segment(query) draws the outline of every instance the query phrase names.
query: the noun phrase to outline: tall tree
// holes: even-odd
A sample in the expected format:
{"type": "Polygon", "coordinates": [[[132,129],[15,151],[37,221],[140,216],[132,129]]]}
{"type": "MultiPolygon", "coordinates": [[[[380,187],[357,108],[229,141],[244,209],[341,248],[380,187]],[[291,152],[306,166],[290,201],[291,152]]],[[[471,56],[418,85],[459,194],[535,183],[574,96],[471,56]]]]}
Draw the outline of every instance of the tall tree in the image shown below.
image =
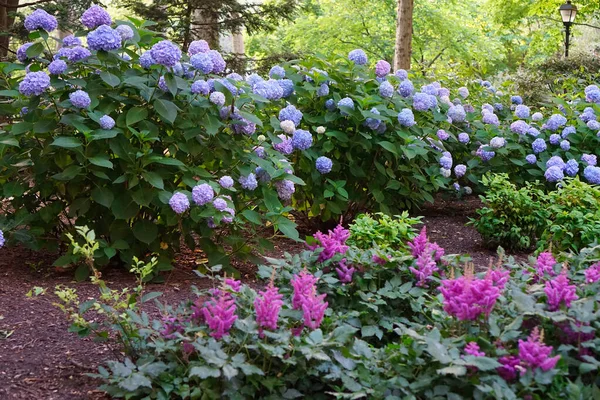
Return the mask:
{"type": "Polygon", "coordinates": [[[414,0],[398,0],[397,12],[396,35],[394,61],[394,70],[403,69],[409,70],[411,66],[412,45],[413,25],[413,18],[414,0]]]}

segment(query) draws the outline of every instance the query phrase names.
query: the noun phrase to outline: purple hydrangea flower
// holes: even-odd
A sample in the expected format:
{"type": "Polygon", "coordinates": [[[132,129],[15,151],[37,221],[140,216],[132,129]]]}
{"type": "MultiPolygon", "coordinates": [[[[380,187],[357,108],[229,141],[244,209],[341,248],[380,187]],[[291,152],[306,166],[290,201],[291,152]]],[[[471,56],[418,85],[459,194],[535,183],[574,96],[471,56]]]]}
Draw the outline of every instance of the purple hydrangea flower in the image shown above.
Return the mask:
{"type": "Polygon", "coordinates": [[[436,134],[439,139],[443,141],[447,140],[450,136],[445,130],[441,129],[439,129],[436,134]]]}
{"type": "Polygon", "coordinates": [[[511,131],[520,135],[525,135],[530,128],[529,124],[528,124],[524,121],[520,120],[516,120],[518,121],[513,122],[510,127],[511,131]]]}
{"type": "Polygon", "coordinates": [[[157,64],[169,67],[173,67],[176,63],[180,61],[182,55],[181,51],[177,45],[168,40],[162,40],[154,45],[150,50],[152,58],[157,64]]]}
{"type": "Polygon", "coordinates": [[[487,103],[484,103],[482,106],[482,115],[485,111],[494,113],[494,109],[493,106],[487,103]]]}
{"type": "Polygon", "coordinates": [[[486,146],[481,145],[476,152],[476,155],[480,157],[482,160],[483,161],[488,161],[494,157],[495,156],[495,152],[493,151],[488,151],[483,148],[486,146]]]}
{"type": "Polygon", "coordinates": [[[206,53],[196,53],[190,58],[190,62],[194,68],[200,71],[205,74],[211,73],[214,67],[211,57],[206,53]]]}
{"type": "Polygon", "coordinates": [[[596,115],[594,109],[590,107],[588,107],[584,109],[584,111],[579,117],[582,121],[587,123],[590,120],[594,120],[596,119],[596,115]]]}
{"type": "Polygon", "coordinates": [[[465,99],[469,96],[469,92],[468,88],[464,87],[462,87],[458,89],[458,94],[464,99],[465,99]]]}
{"type": "Polygon", "coordinates": [[[466,117],[466,112],[463,106],[459,104],[460,105],[455,105],[451,106],[448,110],[447,115],[452,121],[452,122],[457,123],[464,122],[466,117]]]}
{"type": "Polygon", "coordinates": [[[322,156],[318,158],[317,159],[315,164],[316,170],[322,174],[326,174],[330,172],[332,168],[333,164],[331,159],[327,157],[323,156],[322,156]]]}
{"type": "Polygon", "coordinates": [[[306,150],[311,147],[313,142],[313,138],[311,134],[307,130],[297,129],[293,134],[292,141],[292,145],[295,149],[300,150],[306,150]]]}
{"type": "Polygon", "coordinates": [[[584,154],[581,156],[581,160],[590,166],[596,166],[597,162],[597,156],[592,154],[584,154]]]}
{"type": "Polygon", "coordinates": [[[600,168],[595,166],[588,165],[584,170],[584,177],[589,183],[594,184],[600,184],[600,168]]]}
{"type": "Polygon", "coordinates": [[[549,140],[550,144],[555,145],[559,144],[560,140],[561,140],[561,136],[557,134],[552,134],[551,136],[550,134],[549,140]]]}
{"type": "Polygon", "coordinates": [[[547,120],[546,124],[542,127],[551,131],[555,131],[566,124],[567,120],[563,115],[559,114],[554,114],[547,120]]]}
{"type": "Polygon", "coordinates": [[[228,189],[234,186],[234,180],[229,176],[224,176],[220,178],[218,182],[224,188],[228,189]]]}
{"type": "Polygon", "coordinates": [[[26,52],[29,47],[33,45],[33,43],[29,42],[28,42],[19,47],[17,51],[17,58],[20,62],[25,63],[28,59],[26,52]]]}
{"type": "Polygon", "coordinates": [[[573,159],[569,159],[565,165],[564,171],[567,175],[572,177],[576,175],[579,171],[579,166],[577,161],[573,159]]]}
{"type": "Polygon", "coordinates": [[[169,201],[169,204],[171,208],[175,213],[179,214],[183,213],[190,208],[190,203],[188,198],[185,194],[177,192],[173,194],[169,201]]]}
{"type": "MultiPolygon", "coordinates": [[[[373,130],[377,130],[377,129],[381,123],[381,121],[377,119],[368,117],[365,121],[365,125],[371,129],[373,130]]],[[[370,112],[377,115],[380,115],[379,109],[375,108],[371,108],[370,112]]]]}
{"type": "Polygon", "coordinates": [[[530,164],[535,164],[537,162],[537,158],[535,154],[530,154],[525,157],[526,161],[530,164]]]}
{"type": "Polygon", "coordinates": [[[547,181],[550,182],[557,182],[564,179],[564,175],[563,170],[561,167],[557,166],[553,166],[549,168],[548,168],[545,173],[544,175],[547,181]]]}
{"type": "Polygon", "coordinates": [[[109,26],[105,25],[101,25],[93,31],[87,35],[87,39],[88,47],[92,50],[98,51],[101,50],[106,51],[115,50],[121,47],[121,37],[118,32],[117,32],[109,26]]]}
{"type": "Polygon", "coordinates": [[[224,71],[226,67],[226,63],[222,56],[218,51],[214,50],[209,50],[207,53],[211,58],[213,65],[213,70],[212,72],[216,74],[220,73],[224,71]]]}
{"type": "Polygon", "coordinates": [[[532,144],[532,148],[535,154],[538,154],[546,150],[547,148],[546,142],[541,138],[538,138],[537,140],[536,138],[532,144]]]}
{"type": "Polygon", "coordinates": [[[279,111],[279,121],[292,121],[296,127],[300,124],[303,116],[302,112],[298,110],[294,105],[289,105],[279,111]]]}
{"type": "Polygon", "coordinates": [[[134,32],[132,28],[128,25],[124,24],[120,25],[118,25],[115,29],[116,32],[120,35],[122,40],[125,41],[132,39],[134,36],[134,32]]]}
{"type": "Polygon", "coordinates": [[[458,141],[464,144],[465,144],[469,143],[470,139],[469,135],[465,132],[461,132],[463,133],[459,133],[458,137],[458,141]]]}
{"type": "Polygon", "coordinates": [[[280,79],[285,77],[286,73],[284,68],[278,65],[274,65],[270,70],[269,73],[269,77],[273,78],[274,79],[280,79]]]}
{"type": "Polygon", "coordinates": [[[414,92],[414,87],[413,83],[409,80],[405,78],[399,85],[397,90],[400,95],[405,98],[407,98],[411,96],[414,92]]]}
{"type": "Polygon", "coordinates": [[[145,69],[149,69],[151,66],[155,64],[155,62],[153,58],[152,57],[151,51],[146,51],[140,56],[139,61],[140,65],[145,69]]]}
{"type": "Polygon", "coordinates": [[[325,103],[325,108],[329,111],[333,111],[336,109],[336,105],[334,100],[332,99],[328,99],[325,103]]]}
{"type": "Polygon", "coordinates": [[[76,90],[76,91],[69,94],[69,98],[73,106],[77,108],[86,108],[90,106],[91,104],[91,100],[89,96],[85,91],[81,90],[76,90]]]}
{"type": "Polygon", "coordinates": [[[529,118],[530,114],[530,109],[528,106],[521,104],[520,104],[516,106],[515,111],[515,116],[522,119],[529,118]]]}
{"type": "Polygon", "coordinates": [[[0,232],[0,248],[4,247],[5,243],[5,240],[4,233],[1,229],[0,232]]]}
{"type": "Polygon", "coordinates": [[[540,133],[539,130],[533,127],[531,127],[527,130],[527,134],[531,136],[535,137],[539,136],[540,133]]]}
{"type": "Polygon", "coordinates": [[[258,168],[255,168],[255,174],[258,180],[261,182],[265,183],[270,181],[271,180],[271,176],[269,175],[267,171],[260,167],[256,167],[258,168]]]}
{"type": "Polygon", "coordinates": [[[556,166],[564,170],[565,164],[561,157],[559,156],[552,156],[546,163],[546,168],[550,168],[551,167],[556,166]]]}
{"type": "MultiPolygon", "coordinates": [[[[490,112],[486,111],[482,113],[482,123],[498,126],[500,125],[500,123],[497,115],[492,112],[490,112]]],[[[525,122],[523,121],[518,121],[521,122],[525,122]]]]}
{"type": "Polygon", "coordinates": [[[169,92],[169,89],[165,79],[164,76],[161,76],[158,81],[157,85],[160,90],[166,93],[169,92]]]}
{"type": "Polygon", "coordinates": [[[81,46],[82,44],[81,39],[78,37],[73,36],[75,35],[69,35],[64,38],[63,38],[62,42],[64,47],[81,46]]]}
{"type": "Polygon", "coordinates": [[[379,93],[381,97],[391,98],[392,97],[394,92],[394,88],[392,84],[388,81],[384,81],[380,84],[379,89],[379,93]]]}
{"type": "Polygon", "coordinates": [[[586,125],[590,130],[594,130],[596,131],[600,129],[600,122],[599,122],[595,120],[589,120],[586,125]]]}
{"type": "Polygon", "coordinates": [[[384,60],[379,60],[376,64],[375,68],[375,72],[376,76],[382,78],[389,74],[391,70],[391,66],[390,63],[384,60]]]}
{"type": "Polygon", "coordinates": [[[561,137],[564,139],[569,135],[572,134],[576,133],[576,128],[573,126],[568,126],[563,129],[561,137]]]}
{"type": "Polygon", "coordinates": [[[416,124],[412,110],[405,108],[398,115],[398,120],[401,125],[406,127],[410,127],[416,124]]]}
{"type": "Polygon", "coordinates": [[[399,78],[402,81],[407,79],[408,77],[408,73],[406,70],[402,69],[398,69],[395,73],[395,76],[399,78]]]}
{"type": "Polygon", "coordinates": [[[532,115],[532,120],[537,122],[542,120],[543,118],[543,114],[539,112],[537,112],[532,115]]]}
{"type": "Polygon", "coordinates": [[[447,156],[442,156],[439,161],[440,166],[445,169],[451,169],[452,167],[453,161],[451,157],[447,156]]]}
{"type": "Polygon", "coordinates": [[[294,183],[290,180],[285,179],[285,180],[275,182],[274,187],[275,185],[276,191],[277,189],[278,197],[282,200],[290,200],[295,192],[295,187],[294,183]]]}
{"type": "Polygon", "coordinates": [[[38,29],[42,29],[48,32],[55,30],[58,26],[57,19],[53,16],[49,14],[43,9],[37,9],[34,11],[25,18],[24,25],[25,29],[29,31],[33,31],[38,29]]]}
{"type": "Polygon", "coordinates": [[[426,111],[430,109],[431,107],[430,95],[429,95],[425,93],[416,93],[413,97],[413,108],[418,111],[426,111]]]}
{"type": "Polygon", "coordinates": [[[193,94],[209,95],[210,91],[210,87],[208,83],[206,81],[202,80],[197,80],[192,84],[190,89],[193,94]]]}
{"type": "Polygon", "coordinates": [[[465,175],[467,168],[464,164],[459,164],[455,166],[454,171],[457,178],[460,178],[465,175]]]}
{"type": "Polygon", "coordinates": [[[77,46],[70,48],[61,48],[57,54],[57,55],[63,51],[64,51],[63,55],[71,62],[77,62],[85,59],[91,56],[91,52],[88,49],[81,46],[77,46]]]}
{"type": "Polygon", "coordinates": [[[239,123],[233,124],[233,128],[236,133],[240,134],[251,135],[255,133],[256,129],[256,124],[250,121],[238,114],[234,113],[232,116],[232,119],[241,122],[239,123]]]}
{"type": "Polygon", "coordinates": [[[586,92],[586,100],[587,102],[598,103],[600,102],[600,88],[599,90],[596,86],[595,90],[593,90],[586,92]]]}
{"type": "Polygon", "coordinates": [[[329,89],[329,85],[327,83],[322,83],[317,91],[317,96],[322,97],[328,96],[330,91],[329,89]]]}
{"type": "Polygon", "coordinates": [[[29,111],[28,107],[22,107],[20,111],[20,114],[23,116],[29,113],[29,111]]]}
{"type": "Polygon", "coordinates": [[[112,129],[115,125],[115,120],[111,117],[108,115],[104,115],[99,119],[99,123],[102,129],[108,130],[112,129]]]}
{"type": "Polygon", "coordinates": [[[26,96],[38,96],[47,90],[50,85],[50,78],[43,70],[38,72],[31,72],[27,73],[23,79],[19,84],[19,92],[26,96]]]}
{"type": "Polygon", "coordinates": [[[351,51],[348,55],[348,59],[358,65],[363,65],[367,64],[368,59],[366,54],[363,50],[359,49],[356,49],[351,51]]]}
{"type": "Polygon", "coordinates": [[[229,207],[222,211],[225,213],[222,217],[222,222],[229,224],[233,222],[235,215],[235,210],[229,207]]]}
{"type": "Polygon", "coordinates": [[[523,104],[523,100],[521,96],[515,95],[516,96],[511,96],[511,103],[515,105],[519,105],[523,104]]]}
{"type": "Polygon", "coordinates": [[[67,69],[67,65],[65,61],[58,59],[60,60],[55,60],[50,63],[48,67],[48,71],[53,75],[60,75],[64,73],[67,69]]]}
{"type": "Polygon", "coordinates": [[[101,7],[97,5],[93,5],[84,12],[81,17],[81,21],[83,25],[89,29],[93,29],[98,27],[102,25],[112,25],[112,20],[108,12],[101,7]]]}
{"type": "Polygon", "coordinates": [[[200,206],[204,205],[212,201],[214,197],[214,191],[212,187],[208,184],[204,183],[196,186],[192,190],[192,198],[195,203],[200,206]]]}
{"type": "Polygon", "coordinates": [[[259,158],[264,159],[266,158],[266,152],[263,146],[257,146],[254,150],[254,152],[259,158]]]}
{"type": "Polygon", "coordinates": [[[191,42],[188,48],[188,54],[190,57],[198,53],[207,53],[210,49],[209,45],[208,44],[205,40],[196,40],[191,42]]]}
{"type": "Polygon", "coordinates": [[[505,146],[506,142],[505,138],[496,136],[498,137],[496,137],[492,138],[489,145],[491,147],[496,149],[501,148],[505,146]]]}
{"type": "Polygon", "coordinates": [[[209,100],[214,104],[221,107],[225,105],[226,100],[225,95],[221,92],[216,91],[212,93],[211,93],[209,97],[209,100]]]}
{"type": "MultiPolygon", "coordinates": [[[[340,99],[338,102],[337,107],[341,109],[340,107],[347,107],[353,109],[355,108],[354,103],[352,99],[348,97],[347,97],[340,99]]],[[[343,115],[349,115],[344,111],[340,111],[340,114],[343,115]]]]}
{"type": "Polygon", "coordinates": [[[570,142],[567,140],[563,140],[560,142],[560,146],[563,151],[567,151],[570,150],[570,142]]]}
{"type": "Polygon", "coordinates": [[[239,180],[238,180],[242,188],[248,190],[252,191],[256,189],[258,187],[258,183],[256,177],[254,173],[251,173],[246,176],[240,176],[239,180]]]}
{"type": "Polygon", "coordinates": [[[277,137],[282,141],[278,143],[273,143],[273,148],[283,154],[288,155],[292,153],[293,151],[292,140],[288,136],[281,134],[277,137]]]}
{"type": "Polygon", "coordinates": [[[278,81],[273,79],[268,79],[270,80],[258,82],[253,88],[253,93],[261,96],[269,100],[279,100],[283,95],[283,90],[280,85],[278,81]]]}
{"type": "Polygon", "coordinates": [[[227,201],[221,198],[215,198],[212,203],[216,210],[217,209],[219,211],[224,211],[227,207],[227,201]]]}

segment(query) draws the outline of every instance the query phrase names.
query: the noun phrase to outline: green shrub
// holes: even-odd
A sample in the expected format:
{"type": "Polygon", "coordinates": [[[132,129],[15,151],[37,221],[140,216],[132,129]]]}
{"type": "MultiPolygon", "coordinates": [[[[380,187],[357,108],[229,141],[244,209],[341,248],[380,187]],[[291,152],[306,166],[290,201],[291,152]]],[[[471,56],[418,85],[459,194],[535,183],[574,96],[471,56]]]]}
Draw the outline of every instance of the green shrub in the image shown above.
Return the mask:
{"type": "Polygon", "coordinates": [[[391,217],[382,213],[377,213],[373,215],[365,214],[359,215],[349,227],[350,233],[348,244],[353,245],[361,249],[368,249],[375,246],[383,249],[392,248],[392,249],[404,246],[408,240],[413,239],[416,234],[416,230],[413,226],[421,223],[421,217],[413,218],[409,216],[408,212],[403,212],[402,214],[391,217]]]}

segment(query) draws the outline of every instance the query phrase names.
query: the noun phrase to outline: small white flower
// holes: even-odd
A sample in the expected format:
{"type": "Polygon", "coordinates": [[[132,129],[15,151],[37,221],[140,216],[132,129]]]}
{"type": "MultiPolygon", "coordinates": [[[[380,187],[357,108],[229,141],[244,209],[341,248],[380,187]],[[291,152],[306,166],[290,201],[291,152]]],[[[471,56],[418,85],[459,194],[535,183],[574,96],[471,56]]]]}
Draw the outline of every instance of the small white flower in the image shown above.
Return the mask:
{"type": "Polygon", "coordinates": [[[264,135],[260,135],[257,137],[258,141],[262,142],[266,140],[266,137],[264,135]]]}
{"type": "Polygon", "coordinates": [[[473,191],[472,190],[469,186],[465,186],[464,189],[465,193],[468,195],[472,194],[473,191]]]}
{"type": "Polygon", "coordinates": [[[316,128],[316,132],[319,134],[323,134],[326,130],[325,127],[321,126],[320,126],[316,128]]]}
{"type": "Polygon", "coordinates": [[[448,178],[451,176],[451,170],[449,169],[444,168],[440,168],[440,173],[441,173],[443,177],[448,178]]]}
{"type": "Polygon", "coordinates": [[[293,134],[296,128],[294,122],[289,120],[283,120],[285,121],[281,121],[280,126],[283,131],[287,134],[293,134]]]}

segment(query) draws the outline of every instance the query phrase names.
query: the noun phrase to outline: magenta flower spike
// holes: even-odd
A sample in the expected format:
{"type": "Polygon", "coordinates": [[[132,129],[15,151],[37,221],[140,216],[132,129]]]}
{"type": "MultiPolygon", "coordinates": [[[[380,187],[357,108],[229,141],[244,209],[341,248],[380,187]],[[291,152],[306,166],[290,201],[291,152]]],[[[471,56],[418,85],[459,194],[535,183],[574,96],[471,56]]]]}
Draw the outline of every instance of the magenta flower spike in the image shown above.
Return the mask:
{"type": "Polygon", "coordinates": [[[291,281],[291,284],[294,288],[292,302],[293,309],[300,310],[302,309],[302,303],[305,298],[314,292],[316,285],[317,279],[311,274],[306,271],[303,271],[299,274],[294,276],[291,281]]]}
{"type": "Polygon", "coordinates": [[[586,283],[594,283],[600,280],[600,262],[599,262],[592,265],[587,269],[585,271],[585,279],[586,283]]]}
{"type": "Polygon", "coordinates": [[[272,281],[266,290],[260,292],[254,301],[254,305],[256,316],[256,321],[259,327],[259,336],[264,337],[262,330],[265,329],[272,330],[276,330],[280,311],[282,307],[283,303],[282,299],[283,295],[279,293],[279,289],[273,285],[272,281]]]}
{"type": "Polygon", "coordinates": [[[325,311],[328,307],[328,303],[324,301],[326,294],[316,295],[316,287],[310,294],[309,296],[305,297],[302,303],[302,307],[304,320],[304,326],[312,330],[318,329],[323,320],[325,311]]]}
{"type": "Polygon", "coordinates": [[[423,227],[419,235],[413,239],[414,240],[408,243],[411,250],[413,257],[417,258],[424,252],[426,244],[428,243],[428,240],[426,232],[426,226],[423,227]]]}
{"type": "Polygon", "coordinates": [[[229,331],[237,319],[235,314],[236,308],[235,301],[230,294],[221,291],[216,301],[206,302],[202,309],[203,317],[211,331],[210,335],[216,339],[220,339],[224,336],[229,334],[229,331]]]}
{"type": "Polygon", "coordinates": [[[570,282],[568,278],[566,269],[563,269],[560,275],[552,280],[547,281],[545,287],[544,291],[546,294],[549,311],[554,311],[558,310],[563,302],[568,309],[571,305],[571,302],[579,298],[576,293],[576,285],[570,285],[570,282]]]}
{"type": "Polygon", "coordinates": [[[543,279],[546,274],[550,276],[555,276],[556,274],[553,269],[554,266],[557,262],[549,251],[540,253],[537,259],[536,266],[537,274],[539,279],[543,279]]]}
{"type": "Polygon", "coordinates": [[[336,269],[340,282],[344,283],[348,283],[352,282],[354,271],[355,273],[355,268],[346,264],[346,259],[344,259],[339,262],[339,266],[336,269]]]}
{"type": "Polygon", "coordinates": [[[432,245],[430,243],[426,243],[424,248],[417,257],[416,266],[417,268],[413,267],[409,267],[409,270],[415,275],[418,280],[417,285],[418,286],[422,287],[426,285],[426,281],[433,275],[433,273],[439,270],[436,263],[434,259],[434,253],[431,249],[432,245]]]}
{"type": "Polygon", "coordinates": [[[520,339],[518,343],[520,364],[524,367],[533,370],[540,368],[544,371],[548,371],[554,368],[561,356],[550,357],[553,348],[543,344],[543,336],[536,327],[526,341],[520,339]]]}
{"type": "Polygon", "coordinates": [[[313,235],[319,241],[319,245],[308,246],[311,250],[315,250],[319,248],[323,248],[322,252],[319,255],[318,261],[322,262],[332,258],[337,254],[345,254],[349,247],[345,244],[350,235],[350,231],[344,228],[340,224],[332,231],[330,230],[327,235],[319,231],[313,235]]]}
{"type": "Polygon", "coordinates": [[[471,355],[477,357],[483,357],[486,355],[485,352],[480,351],[480,349],[479,345],[475,342],[470,342],[466,345],[464,350],[466,354],[471,355]]]}

